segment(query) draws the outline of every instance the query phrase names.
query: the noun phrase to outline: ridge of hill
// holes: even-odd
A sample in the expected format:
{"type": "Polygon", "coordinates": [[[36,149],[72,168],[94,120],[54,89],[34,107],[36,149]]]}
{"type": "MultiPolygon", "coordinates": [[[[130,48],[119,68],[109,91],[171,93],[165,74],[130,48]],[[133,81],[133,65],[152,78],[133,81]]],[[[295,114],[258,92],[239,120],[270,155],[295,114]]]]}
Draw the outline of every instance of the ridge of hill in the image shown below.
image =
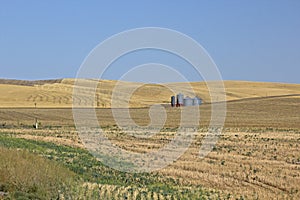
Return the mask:
{"type": "Polygon", "coordinates": [[[56,83],[60,83],[63,79],[57,79],[41,80],[25,80],[9,79],[0,79],[0,84],[17,85],[29,86],[40,85],[56,83]]]}
{"type": "MultiPolygon", "coordinates": [[[[113,80],[84,80],[97,84],[96,96],[96,101],[92,104],[94,96],[93,97],[94,90],[86,86],[81,87],[82,94],[78,99],[80,106],[94,106],[101,108],[107,108],[111,107],[111,99],[113,92],[116,92],[117,102],[121,104],[127,103],[126,96],[126,89],[136,89],[132,94],[129,103],[130,107],[147,107],[154,104],[168,104],[170,100],[170,96],[174,95],[179,92],[183,93],[186,96],[193,96],[195,94],[203,99],[204,103],[210,103],[211,101],[209,90],[205,82],[177,83],[155,84],[146,84],[130,82],[120,82],[113,80]],[[115,85],[122,85],[124,91],[114,91],[115,85]]],[[[15,107],[34,107],[35,103],[41,108],[72,108],[72,98],[75,79],[64,79],[44,80],[32,81],[14,80],[0,79],[0,107],[4,108],[15,107]]],[[[275,83],[265,82],[233,81],[224,81],[226,93],[226,100],[231,101],[266,98],[300,97],[300,84],[275,83]]]]}

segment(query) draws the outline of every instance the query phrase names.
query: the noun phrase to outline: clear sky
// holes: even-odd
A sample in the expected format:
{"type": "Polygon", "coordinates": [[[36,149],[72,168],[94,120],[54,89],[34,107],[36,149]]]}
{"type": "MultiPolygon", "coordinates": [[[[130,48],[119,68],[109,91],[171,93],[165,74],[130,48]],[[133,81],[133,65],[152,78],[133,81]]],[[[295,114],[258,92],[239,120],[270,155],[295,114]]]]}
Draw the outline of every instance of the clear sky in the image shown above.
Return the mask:
{"type": "MultiPolygon", "coordinates": [[[[74,77],[84,59],[93,48],[102,41],[111,36],[125,30],[142,27],[162,27],[177,30],[193,38],[205,48],[218,66],[224,80],[243,80],[300,83],[300,0],[255,0],[193,1],[159,0],[143,1],[139,0],[119,1],[105,1],[53,0],[49,1],[31,0],[0,0],[0,78],[25,79],[44,79],[74,77]]],[[[125,59],[120,64],[110,68],[105,75],[105,79],[118,79],[123,72],[137,65],[149,62],[167,60],[168,55],[163,55],[161,59],[155,60],[157,53],[144,51],[141,55],[135,55],[135,58],[125,59]],[[127,64],[127,68],[122,66],[127,64]]],[[[200,80],[183,62],[182,66],[190,75],[190,81],[200,80]]],[[[181,62],[173,61],[168,65],[181,62]]]]}

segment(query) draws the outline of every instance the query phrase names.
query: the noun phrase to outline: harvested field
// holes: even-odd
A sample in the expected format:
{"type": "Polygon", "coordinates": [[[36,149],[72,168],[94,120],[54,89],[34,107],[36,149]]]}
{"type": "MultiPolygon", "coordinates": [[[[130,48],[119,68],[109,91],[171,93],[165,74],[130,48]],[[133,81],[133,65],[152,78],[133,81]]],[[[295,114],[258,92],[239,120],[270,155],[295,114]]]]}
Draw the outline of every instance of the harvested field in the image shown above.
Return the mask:
{"type": "MultiPolygon", "coordinates": [[[[257,83],[245,82],[225,82],[227,90],[227,113],[224,128],[216,145],[204,160],[199,158],[199,149],[209,126],[211,115],[211,103],[205,90],[196,89],[196,93],[204,99],[204,104],[200,106],[200,122],[199,131],[189,149],[176,161],[165,168],[153,173],[140,175],[119,173],[98,162],[86,151],[78,134],[75,127],[71,108],[72,80],[65,79],[60,82],[39,84],[39,85],[8,83],[9,93],[0,97],[1,104],[0,113],[0,145],[6,148],[25,149],[47,158],[56,160],[69,169],[82,177],[84,184],[80,186],[80,197],[85,198],[94,198],[98,197],[122,199],[124,197],[147,199],[195,199],[199,198],[222,199],[300,199],[300,156],[299,152],[300,138],[300,110],[299,85],[291,84],[257,83]],[[40,124],[37,130],[32,127],[36,118],[40,124]],[[37,109],[28,104],[38,103],[37,109]]],[[[155,103],[161,103],[166,110],[167,116],[166,123],[160,133],[149,138],[139,138],[126,134],[118,128],[112,114],[112,108],[101,108],[110,106],[109,102],[104,105],[99,102],[95,109],[100,124],[107,136],[115,145],[132,152],[143,153],[155,151],[172,140],[180,123],[181,108],[172,108],[166,104],[171,94],[166,88],[153,85],[147,85],[135,92],[131,100],[130,115],[138,125],[146,125],[150,122],[148,105],[155,103]],[[151,98],[144,103],[140,103],[141,99],[152,90],[151,98]],[[159,96],[163,97],[157,102],[159,96]]],[[[114,85],[114,81],[101,81],[103,88],[98,90],[103,97],[104,103],[109,99],[114,85]]],[[[0,84],[0,93],[4,91],[5,86],[0,84]]],[[[125,108],[113,108],[123,112],[125,108]]],[[[91,102],[88,98],[81,102],[91,102]]],[[[190,83],[194,85],[200,83],[190,83]]]]}
{"type": "MultiPolygon", "coordinates": [[[[238,128],[242,129],[249,128],[253,129],[256,128],[292,129],[300,129],[300,98],[289,96],[290,97],[257,98],[229,101],[227,104],[227,110],[225,126],[227,128],[238,128]]],[[[42,126],[60,127],[65,126],[74,127],[72,109],[64,108],[40,108],[36,109],[24,108],[0,108],[0,120],[2,127],[16,126],[31,127],[36,117],[40,121],[42,126]]],[[[132,108],[130,111],[131,116],[136,123],[140,125],[147,125],[150,121],[148,114],[149,110],[148,108],[132,108]]],[[[173,108],[167,107],[167,120],[165,126],[166,128],[179,127],[181,108],[173,108]]],[[[101,126],[112,126],[116,124],[113,118],[112,111],[111,109],[95,109],[101,126]]],[[[204,128],[209,126],[210,116],[211,104],[204,104],[199,107],[200,113],[200,127],[204,128]]]]}
{"type": "MultiPolygon", "coordinates": [[[[57,79],[59,80],[36,81],[2,80],[0,80],[0,108],[34,108],[36,103],[38,108],[71,108],[73,100],[72,97],[75,79],[57,79]]],[[[168,104],[171,96],[175,94],[169,88],[175,88],[176,92],[181,92],[186,95],[193,96],[191,89],[193,89],[195,94],[202,98],[207,103],[211,103],[211,99],[207,85],[203,82],[182,83],[156,84],[144,84],[128,82],[122,82],[121,85],[126,88],[137,88],[130,99],[129,106],[132,108],[137,108],[148,107],[156,103],[161,104],[168,104]]],[[[299,84],[268,83],[256,82],[234,81],[224,81],[226,92],[226,100],[229,101],[248,99],[272,98],[281,97],[291,97],[299,98],[300,92],[300,88],[299,84]]],[[[83,107],[90,106],[94,106],[98,108],[110,108],[112,94],[118,81],[102,80],[86,80],[86,88],[83,83],[79,88],[82,94],[75,98],[78,105],[83,107]],[[90,84],[97,84],[95,99],[92,98],[93,90],[87,86],[90,84]]],[[[116,103],[124,103],[121,97],[116,103]]],[[[118,93],[118,97],[124,94],[118,93]]]]}

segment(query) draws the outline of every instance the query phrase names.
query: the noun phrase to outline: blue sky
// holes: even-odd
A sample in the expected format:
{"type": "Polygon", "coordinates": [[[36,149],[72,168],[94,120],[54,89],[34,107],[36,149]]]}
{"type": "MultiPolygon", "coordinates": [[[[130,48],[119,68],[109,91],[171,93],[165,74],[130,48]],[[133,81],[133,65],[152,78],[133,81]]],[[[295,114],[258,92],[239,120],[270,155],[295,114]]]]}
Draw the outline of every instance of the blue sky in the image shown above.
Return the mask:
{"type": "MultiPolygon", "coordinates": [[[[162,27],[177,30],[193,38],[203,46],[214,60],[224,80],[242,80],[299,83],[300,65],[300,0],[258,0],[190,1],[163,1],[159,0],[145,1],[82,1],[70,0],[61,1],[57,0],[51,1],[28,0],[24,1],[6,0],[0,0],[0,78],[25,79],[45,79],[71,77],[75,77],[78,69],[85,58],[94,47],[104,40],[113,35],[126,30],[141,27],[162,27]]],[[[202,80],[199,76],[195,75],[190,66],[174,57],[169,59],[170,55],[161,55],[157,52],[145,51],[112,65],[102,78],[111,79],[119,79],[126,70],[144,63],[157,62],[169,65],[180,64],[189,81],[202,80]]],[[[153,74],[146,69],[144,77],[155,76],[158,72],[153,69],[153,74]]]]}

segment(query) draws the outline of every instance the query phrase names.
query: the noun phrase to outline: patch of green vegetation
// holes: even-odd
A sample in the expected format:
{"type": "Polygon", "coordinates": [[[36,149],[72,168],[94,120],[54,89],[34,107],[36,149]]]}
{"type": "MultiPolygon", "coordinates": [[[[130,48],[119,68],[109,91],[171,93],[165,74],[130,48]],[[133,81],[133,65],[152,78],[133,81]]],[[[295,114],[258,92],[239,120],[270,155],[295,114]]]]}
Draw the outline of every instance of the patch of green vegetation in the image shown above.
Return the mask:
{"type": "Polygon", "coordinates": [[[29,152],[25,150],[11,149],[0,147],[0,192],[5,193],[7,199],[56,199],[60,195],[64,195],[64,197],[72,198],[76,196],[76,187],[80,185],[80,181],[76,175],[64,166],[56,162],[51,161],[35,154],[29,152]]]}
{"type": "MultiPolygon", "coordinates": [[[[102,184],[108,184],[113,183],[119,185],[124,185],[125,183],[130,181],[125,175],[125,173],[119,172],[115,170],[109,168],[104,165],[96,159],[86,150],[64,146],[57,145],[53,143],[39,141],[29,140],[18,138],[11,138],[0,136],[0,145],[8,148],[12,148],[25,149],[29,151],[43,156],[51,160],[57,161],[63,164],[71,170],[80,175],[85,181],[101,183],[102,184]]],[[[141,179],[140,184],[144,184],[147,182],[146,179],[141,179]]],[[[135,180],[131,180],[133,182],[135,180]]]]}
{"type": "MultiPolygon", "coordinates": [[[[197,199],[211,195],[211,192],[206,192],[200,187],[190,187],[190,189],[183,189],[178,186],[178,182],[174,179],[163,177],[154,173],[128,173],[115,170],[108,167],[99,161],[86,150],[67,146],[63,146],[48,142],[39,141],[10,137],[4,134],[0,136],[0,146],[10,149],[21,149],[34,154],[34,155],[38,155],[53,161],[62,165],[77,175],[83,182],[95,183],[105,185],[114,185],[120,187],[147,188],[148,192],[156,192],[164,196],[176,196],[181,198],[179,199],[197,199]]],[[[77,185],[76,187],[81,187],[77,185]]]]}

